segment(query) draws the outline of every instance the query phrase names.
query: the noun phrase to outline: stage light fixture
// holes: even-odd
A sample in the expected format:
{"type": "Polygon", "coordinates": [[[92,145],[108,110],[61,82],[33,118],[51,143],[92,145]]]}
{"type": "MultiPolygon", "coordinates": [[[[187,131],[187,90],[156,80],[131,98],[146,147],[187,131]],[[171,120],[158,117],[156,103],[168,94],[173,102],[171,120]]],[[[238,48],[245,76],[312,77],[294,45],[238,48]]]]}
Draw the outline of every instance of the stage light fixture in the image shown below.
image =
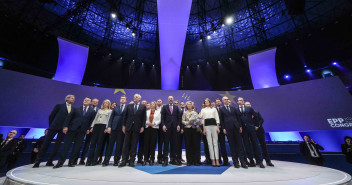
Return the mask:
{"type": "Polygon", "coordinates": [[[285,76],[284,74],[284,78],[287,80],[290,79],[290,75],[286,74],[285,76]]]}
{"type": "Polygon", "coordinates": [[[132,36],[135,36],[135,32],[132,32],[132,36]]]}
{"type": "Polygon", "coordinates": [[[117,16],[116,13],[111,13],[111,16],[114,20],[117,16]]]}
{"type": "Polygon", "coordinates": [[[335,66],[339,64],[335,61],[331,63],[333,64],[331,65],[335,66]]]}
{"type": "Polygon", "coordinates": [[[306,73],[311,73],[311,69],[306,69],[306,73]]]}
{"type": "Polygon", "coordinates": [[[233,24],[234,20],[235,19],[231,16],[230,16],[226,18],[225,22],[228,26],[229,25],[233,24]]]}
{"type": "Polygon", "coordinates": [[[211,39],[211,36],[209,35],[207,35],[207,39],[211,39]]]}
{"type": "Polygon", "coordinates": [[[307,68],[307,65],[304,65],[304,68],[307,68]]]}

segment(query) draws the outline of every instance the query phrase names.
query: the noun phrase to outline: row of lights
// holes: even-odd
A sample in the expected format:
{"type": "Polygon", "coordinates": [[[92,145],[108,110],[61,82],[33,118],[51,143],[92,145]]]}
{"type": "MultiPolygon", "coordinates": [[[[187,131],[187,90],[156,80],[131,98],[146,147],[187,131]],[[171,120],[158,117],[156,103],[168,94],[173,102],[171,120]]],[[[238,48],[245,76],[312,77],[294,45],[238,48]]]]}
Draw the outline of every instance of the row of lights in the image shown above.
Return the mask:
{"type": "MultiPolygon", "coordinates": [[[[222,25],[223,28],[225,25],[225,24],[229,26],[233,24],[234,22],[234,17],[232,16],[228,16],[227,18],[226,16],[224,23],[222,25]]],[[[206,37],[207,39],[211,39],[211,35],[209,33],[206,37]]],[[[213,32],[216,33],[216,29],[213,25],[213,32]]],[[[200,41],[202,41],[204,37],[201,35],[200,37],[200,41]]]]}
{"type": "MultiPolygon", "coordinates": [[[[288,74],[285,74],[284,77],[284,79],[288,80],[292,77],[288,74]]],[[[311,74],[312,72],[312,70],[308,68],[308,69],[305,70],[306,73],[311,74]]],[[[333,66],[337,66],[338,64],[339,63],[335,61],[330,64],[333,66]]],[[[304,67],[307,68],[306,64],[304,67]]]]}
{"type": "MultiPolygon", "coordinates": [[[[111,15],[111,18],[116,19],[117,18],[117,14],[113,12],[109,15],[111,15]]],[[[126,29],[130,29],[132,22],[131,20],[130,22],[126,24],[126,29]]],[[[133,37],[137,35],[136,34],[133,30],[132,32],[132,35],[133,37]]],[[[142,35],[140,32],[139,37],[142,37],[142,35]]]]}

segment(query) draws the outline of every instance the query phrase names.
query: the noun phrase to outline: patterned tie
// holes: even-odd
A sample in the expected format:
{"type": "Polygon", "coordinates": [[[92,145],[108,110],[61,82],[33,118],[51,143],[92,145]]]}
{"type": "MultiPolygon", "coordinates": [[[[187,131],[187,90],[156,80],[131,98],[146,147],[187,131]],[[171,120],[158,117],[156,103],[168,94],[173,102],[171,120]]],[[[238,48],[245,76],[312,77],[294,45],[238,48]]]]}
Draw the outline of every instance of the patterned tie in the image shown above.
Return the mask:
{"type": "Polygon", "coordinates": [[[71,104],[68,104],[67,110],[68,108],[68,113],[72,112],[71,111],[71,104]]]}
{"type": "Polygon", "coordinates": [[[170,112],[172,116],[173,111],[173,107],[170,103],[170,112]]]}

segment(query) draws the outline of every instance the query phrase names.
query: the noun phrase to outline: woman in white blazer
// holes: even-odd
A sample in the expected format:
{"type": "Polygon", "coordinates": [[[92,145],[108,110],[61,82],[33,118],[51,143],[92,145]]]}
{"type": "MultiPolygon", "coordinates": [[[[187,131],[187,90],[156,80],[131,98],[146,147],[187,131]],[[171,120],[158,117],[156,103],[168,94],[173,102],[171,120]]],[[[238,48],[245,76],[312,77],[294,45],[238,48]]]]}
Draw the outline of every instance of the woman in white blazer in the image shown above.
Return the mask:
{"type": "Polygon", "coordinates": [[[156,110],[157,106],[155,101],[154,101],[150,103],[150,108],[151,109],[147,110],[146,116],[146,120],[144,138],[144,161],[142,164],[144,167],[148,161],[150,166],[154,165],[155,155],[155,153],[157,138],[159,126],[161,122],[161,114],[159,110],[156,110]]]}

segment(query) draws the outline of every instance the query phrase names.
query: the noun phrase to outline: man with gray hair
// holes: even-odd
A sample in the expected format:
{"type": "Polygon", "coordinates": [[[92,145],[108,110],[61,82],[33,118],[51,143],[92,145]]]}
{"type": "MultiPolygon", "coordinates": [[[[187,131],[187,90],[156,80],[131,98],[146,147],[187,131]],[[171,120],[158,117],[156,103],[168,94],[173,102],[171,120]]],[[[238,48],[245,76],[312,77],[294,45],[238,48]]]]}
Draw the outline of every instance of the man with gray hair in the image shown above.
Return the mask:
{"type": "Polygon", "coordinates": [[[75,100],[75,96],[73,95],[67,95],[65,99],[66,102],[62,104],[57,104],[54,108],[49,116],[49,126],[47,135],[45,137],[44,142],[40,149],[37,155],[33,168],[38,168],[40,163],[42,159],[46,153],[55,135],[57,134],[57,136],[54,147],[50,156],[46,164],[46,166],[54,166],[53,162],[52,162],[57,153],[61,143],[64,137],[64,123],[67,116],[71,113],[72,105],[73,104],[75,100]]]}
{"type": "Polygon", "coordinates": [[[123,118],[123,122],[122,131],[125,135],[124,142],[123,146],[122,161],[118,167],[122,167],[126,166],[127,161],[129,165],[129,166],[134,167],[134,164],[137,150],[137,146],[140,134],[141,133],[143,133],[146,121],[146,107],[140,103],[141,97],[141,95],[137,94],[134,95],[134,100],[132,104],[127,105],[125,114],[124,114],[123,118]],[[129,159],[127,158],[131,159],[128,162],[127,160],[129,159]]]}

